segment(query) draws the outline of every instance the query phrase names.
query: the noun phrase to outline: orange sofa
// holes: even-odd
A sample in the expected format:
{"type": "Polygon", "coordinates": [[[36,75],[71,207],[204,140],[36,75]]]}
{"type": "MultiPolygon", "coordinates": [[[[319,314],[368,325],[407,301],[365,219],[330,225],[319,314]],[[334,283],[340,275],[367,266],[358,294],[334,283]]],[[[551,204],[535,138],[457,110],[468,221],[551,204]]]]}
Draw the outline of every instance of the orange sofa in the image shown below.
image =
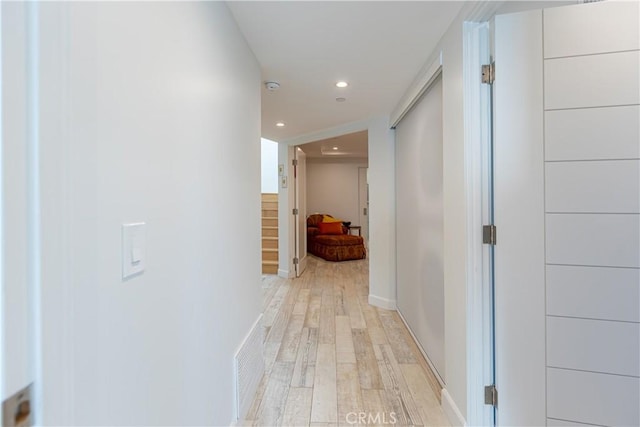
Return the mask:
{"type": "Polygon", "coordinates": [[[312,214],[307,219],[307,248],[309,253],[329,261],[341,261],[362,259],[366,258],[366,249],[364,245],[364,239],[360,236],[354,236],[349,234],[349,229],[343,223],[321,224],[325,215],[332,218],[330,215],[322,214],[312,214]]]}

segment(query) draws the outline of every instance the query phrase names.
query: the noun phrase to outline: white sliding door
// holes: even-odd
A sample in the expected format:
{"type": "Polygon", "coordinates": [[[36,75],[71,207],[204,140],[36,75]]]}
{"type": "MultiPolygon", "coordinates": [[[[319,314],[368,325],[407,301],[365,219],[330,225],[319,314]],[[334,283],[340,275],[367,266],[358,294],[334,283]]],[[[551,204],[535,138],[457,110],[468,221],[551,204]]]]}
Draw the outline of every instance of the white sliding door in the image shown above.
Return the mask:
{"type": "Polygon", "coordinates": [[[444,289],[443,266],[443,163],[442,130],[442,78],[438,77],[421,98],[396,127],[396,164],[403,166],[396,169],[397,263],[397,303],[398,309],[443,381],[445,373],[444,346],[444,289]]]}
{"type": "Polygon", "coordinates": [[[495,194],[497,235],[496,256],[496,365],[499,425],[640,425],[640,62],[639,3],[622,1],[584,4],[496,17],[496,97],[495,194]]]}

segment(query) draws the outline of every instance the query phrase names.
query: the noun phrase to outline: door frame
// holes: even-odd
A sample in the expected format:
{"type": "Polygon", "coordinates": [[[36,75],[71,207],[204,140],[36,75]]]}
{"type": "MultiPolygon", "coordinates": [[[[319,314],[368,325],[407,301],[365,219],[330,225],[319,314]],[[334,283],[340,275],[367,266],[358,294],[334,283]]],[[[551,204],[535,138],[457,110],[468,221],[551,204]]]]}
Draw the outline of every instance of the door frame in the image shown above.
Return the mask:
{"type": "Polygon", "coordinates": [[[482,226],[490,223],[491,217],[490,209],[492,185],[490,177],[492,151],[491,146],[492,133],[491,86],[481,84],[481,66],[491,61],[491,29],[488,21],[480,22],[465,22],[463,28],[463,77],[464,83],[465,167],[467,239],[467,425],[495,426],[495,407],[484,404],[484,387],[494,383],[495,375],[493,289],[492,268],[492,252],[489,246],[482,243],[482,226]]]}
{"type": "Polygon", "coordinates": [[[368,176],[368,166],[366,167],[358,167],[358,210],[359,224],[361,227],[361,234],[365,240],[365,244],[368,244],[369,228],[369,199],[368,176]],[[366,202],[363,207],[363,191],[365,192],[364,197],[366,198],[366,202]]]}
{"type": "Polygon", "coordinates": [[[293,166],[294,176],[294,207],[298,213],[293,215],[294,221],[294,256],[298,259],[298,263],[294,263],[295,277],[300,277],[306,268],[308,244],[306,236],[307,199],[306,182],[306,155],[300,147],[296,146],[294,149],[294,162],[293,166]],[[305,164],[301,168],[299,162],[302,157],[305,164]],[[300,242],[304,242],[303,246],[300,242]]]}

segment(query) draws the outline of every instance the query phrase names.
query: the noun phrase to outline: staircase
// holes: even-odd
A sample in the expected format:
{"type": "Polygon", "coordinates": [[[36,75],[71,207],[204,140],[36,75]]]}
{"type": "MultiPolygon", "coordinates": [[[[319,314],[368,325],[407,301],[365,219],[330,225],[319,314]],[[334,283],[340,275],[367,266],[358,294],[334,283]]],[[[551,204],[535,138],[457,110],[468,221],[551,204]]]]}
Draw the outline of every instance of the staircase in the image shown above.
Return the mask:
{"type": "Polygon", "coordinates": [[[262,193],[262,274],[277,274],[278,268],[278,193],[262,193]]]}

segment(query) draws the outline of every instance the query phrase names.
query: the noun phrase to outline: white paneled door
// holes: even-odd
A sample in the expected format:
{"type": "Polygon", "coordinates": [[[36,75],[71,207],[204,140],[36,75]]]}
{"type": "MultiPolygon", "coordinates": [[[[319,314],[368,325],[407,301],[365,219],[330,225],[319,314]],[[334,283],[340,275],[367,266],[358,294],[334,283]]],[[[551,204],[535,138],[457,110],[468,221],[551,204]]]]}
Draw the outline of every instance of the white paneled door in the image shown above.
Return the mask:
{"type": "Polygon", "coordinates": [[[495,198],[498,243],[496,247],[496,371],[498,394],[497,423],[503,425],[640,425],[640,55],[640,2],[618,1],[575,5],[496,17],[495,198]]]}

